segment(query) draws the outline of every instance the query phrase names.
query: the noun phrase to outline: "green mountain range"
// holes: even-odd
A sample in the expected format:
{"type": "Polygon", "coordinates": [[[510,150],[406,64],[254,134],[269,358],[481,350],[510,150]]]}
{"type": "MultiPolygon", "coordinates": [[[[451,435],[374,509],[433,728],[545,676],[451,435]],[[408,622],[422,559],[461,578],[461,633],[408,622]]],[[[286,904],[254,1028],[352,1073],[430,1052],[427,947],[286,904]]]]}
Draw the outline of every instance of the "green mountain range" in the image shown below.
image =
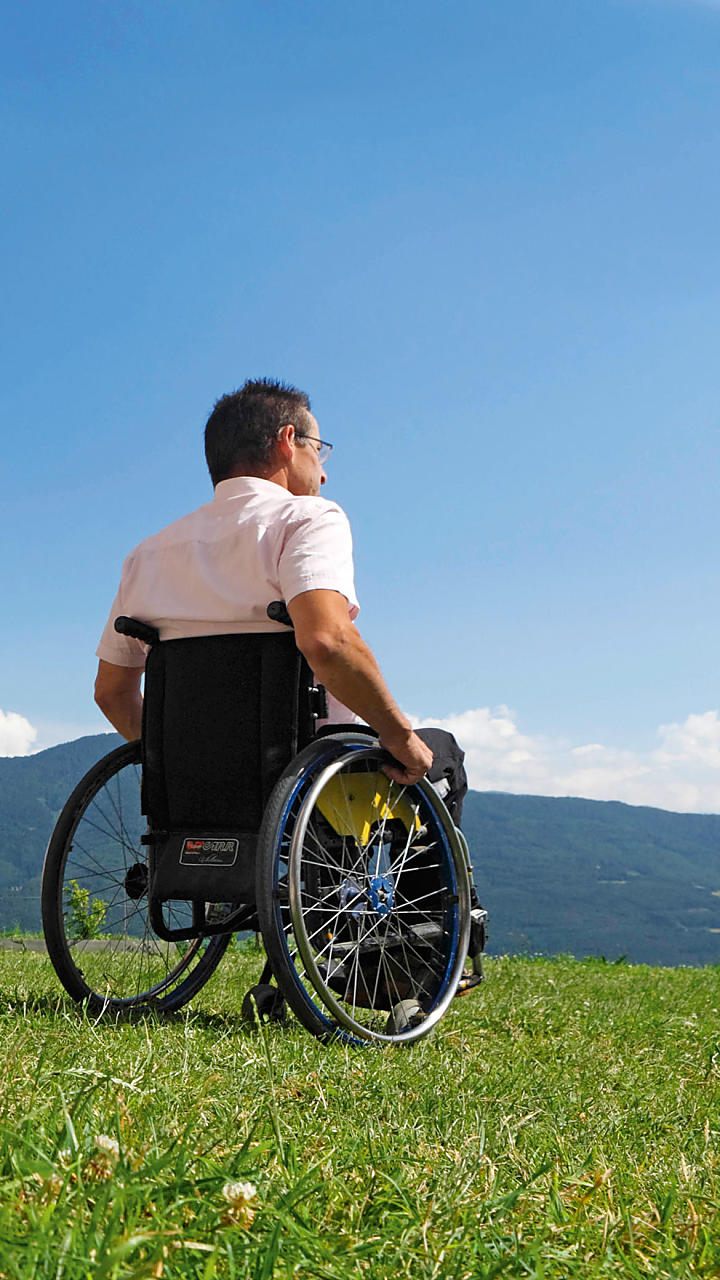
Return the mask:
{"type": "MultiPolygon", "coordinates": [[[[567,953],[666,965],[720,964],[720,816],[683,814],[616,803],[471,791],[466,799],[464,825],[473,857],[480,897],[491,913],[491,953],[567,953]]],[[[114,733],[85,737],[31,756],[0,759],[0,929],[38,930],[40,919],[40,875],[46,844],[59,811],[78,780],[93,763],[121,740],[114,733]]]]}
{"type": "Polygon", "coordinates": [[[567,953],[674,966],[720,964],[720,816],[673,813],[658,809],[580,799],[469,792],[463,823],[472,850],[480,895],[491,913],[492,951],[504,953],[567,953]]]}

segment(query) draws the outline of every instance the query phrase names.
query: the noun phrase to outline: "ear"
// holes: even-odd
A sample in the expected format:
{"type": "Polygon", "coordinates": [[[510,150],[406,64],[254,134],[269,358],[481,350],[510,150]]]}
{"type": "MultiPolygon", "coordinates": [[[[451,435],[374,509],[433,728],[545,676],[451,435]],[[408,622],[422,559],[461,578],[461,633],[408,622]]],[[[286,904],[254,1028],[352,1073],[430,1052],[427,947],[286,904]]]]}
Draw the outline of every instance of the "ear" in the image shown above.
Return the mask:
{"type": "Polygon", "coordinates": [[[295,426],[292,424],[285,424],[278,432],[277,439],[281,454],[285,458],[291,458],[295,442],[295,426]]]}

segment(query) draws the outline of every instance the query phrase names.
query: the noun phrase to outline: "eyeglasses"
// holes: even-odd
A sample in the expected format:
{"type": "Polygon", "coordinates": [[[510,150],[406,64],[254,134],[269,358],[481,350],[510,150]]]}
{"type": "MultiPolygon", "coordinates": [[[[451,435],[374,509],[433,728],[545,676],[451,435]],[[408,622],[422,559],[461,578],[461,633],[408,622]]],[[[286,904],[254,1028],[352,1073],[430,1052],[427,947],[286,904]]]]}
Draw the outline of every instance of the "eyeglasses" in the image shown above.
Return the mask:
{"type": "Polygon", "coordinates": [[[295,438],[300,439],[309,440],[314,444],[318,446],[317,451],[319,461],[321,464],[326,462],[329,458],[334,446],[328,442],[319,439],[296,431],[295,438]]]}

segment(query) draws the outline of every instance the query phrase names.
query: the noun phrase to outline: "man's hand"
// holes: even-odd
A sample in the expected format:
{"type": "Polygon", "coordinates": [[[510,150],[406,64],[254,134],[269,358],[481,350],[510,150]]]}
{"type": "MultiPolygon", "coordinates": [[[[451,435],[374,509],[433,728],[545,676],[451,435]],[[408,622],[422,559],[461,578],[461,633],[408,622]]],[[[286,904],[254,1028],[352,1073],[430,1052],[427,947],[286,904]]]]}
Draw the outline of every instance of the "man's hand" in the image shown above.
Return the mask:
{"type": "Polygon", "coordinates": [[[392,735],[381,735],[381,745],[404,767],[398,768],[388,763],[383,768],[388,777],[401,784],[410,785],[420,780],[431,767],[433,760],[433,751],[410,729],[396,738],[392,735]]]}
{"type": "Polygon", "coordinates": [[[339,593],[331,590],[315,589],[298,595],[289,602],[288,609],[294,625],[296,644],[306,658],[316,677],[336,698],[378,732],[382,745],[396,758],[400,767],[386,766],[388,777],[407,786],[423,777],[432,763],[433,753],[414,733],[408,720],[396,705],[372,653],[349,618],[346,598],[339,593]]]}

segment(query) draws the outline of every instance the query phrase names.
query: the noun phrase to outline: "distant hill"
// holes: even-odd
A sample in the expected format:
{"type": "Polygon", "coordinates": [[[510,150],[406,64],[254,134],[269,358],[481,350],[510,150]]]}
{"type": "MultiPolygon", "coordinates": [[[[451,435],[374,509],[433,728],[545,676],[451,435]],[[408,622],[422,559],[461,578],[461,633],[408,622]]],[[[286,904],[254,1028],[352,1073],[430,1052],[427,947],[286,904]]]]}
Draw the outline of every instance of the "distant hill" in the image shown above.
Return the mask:
{"type": "MultiPolygon", "coordinates": [[[[720,963],[720,816],[686,815],[610,802],[514,795],[491,792],[470,792],[466,800],[464,825],[473,855],[481,898],[491,913],[491,952],[568,953],[667,965],[720,963]]],[[[28,757],[0,759],[0,929],[16,925],[29,930],[39,928],[39,879],[47,840],[63,803],[85,770],[120,741],[116,734],[84,737],[28,757]]]]}
{"type": "Polygon", "coordinates": [[[0,758],[0,929],[18,925],[24,929],[38,929],[40,924],[40,877],[46,846],[58,815],[70,793],[87,770],[102,756],[122,741],[118,734],[91,735],[26,757],[0,758]]]}
{"type": "Polygon", "coordinates": [[[464,825],[473,855],[480,894],[491,913],[491,951],[587,955],[665,965],[720,963],[720,816],[684,814],[614,802],[470,792],[465,803],[464,825]]]}

